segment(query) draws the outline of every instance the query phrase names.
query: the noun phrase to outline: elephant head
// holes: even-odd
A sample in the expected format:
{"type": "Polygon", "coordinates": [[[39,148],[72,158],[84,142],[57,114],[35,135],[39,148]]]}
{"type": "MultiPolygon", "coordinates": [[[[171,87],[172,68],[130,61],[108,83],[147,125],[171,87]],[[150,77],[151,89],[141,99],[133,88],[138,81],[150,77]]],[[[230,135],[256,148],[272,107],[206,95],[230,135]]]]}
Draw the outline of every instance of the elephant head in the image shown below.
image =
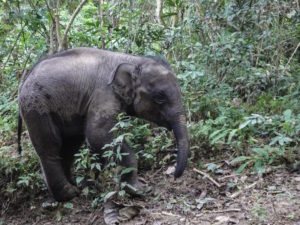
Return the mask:
{"type": "Polygon", "coordinates": [[[112,86],[114,92],[124,105],[125,109],[128,114],[142,118],[155,123],[168,129],[173,131],[176,139],[178,151],[177,158],[177,166],[174,174],[175,178],[180,177],[185,169],[187,162],[189,146],[188,134],[186,124],[186,119],[184,114],[184,110],[181,98],[180,88],[172,71],[167,66],[150,59],[137,66],[129,63],[123,63],[117,66],[117,67],[110,77],[108,84],[112,86]]]}

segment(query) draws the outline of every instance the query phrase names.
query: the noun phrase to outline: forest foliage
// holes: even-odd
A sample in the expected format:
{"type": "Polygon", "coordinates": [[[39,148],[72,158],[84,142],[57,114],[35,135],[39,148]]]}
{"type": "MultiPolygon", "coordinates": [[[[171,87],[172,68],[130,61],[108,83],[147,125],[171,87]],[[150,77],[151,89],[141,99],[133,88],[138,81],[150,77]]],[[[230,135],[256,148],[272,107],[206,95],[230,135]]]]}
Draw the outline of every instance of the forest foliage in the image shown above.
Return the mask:
{"type": "MultiPolygon", "coordinates": [[[[105,1],[100,0],[78,1],[31,0],[21,1],[1,0],[0,9],[1,14],[0,33],[0,86],[1,90],[0,103],[0,169],[5,185],[1,186],[1,193],[14,193],[17,187],[35,189],[44,187],[41,183],[38,160],[25,130],[25,152],[22,158],[17,157],[16,136],[18,108],[17,102],[18,88],[22,74],[26,74],[37,60],[59,50],[81,46],[95,47],[141,55],[158,55],[167,59],[176,73],[181,86],[188,122],[191,146],[190,160],[202,167],[201,158],[207,155],[211,157],[226,154],[230,162],[237,166],[237,172],[241,172],[246,168],[252,168],[257,173],[264,173],[268,166],[289,165],[294,170],[300,162],[300,17],[299,1],[295,0],[270,1],[266,0],[178,0],[152,1],[148,0],[128,1],[123,0],[105,1]]],[[[173,159],[172,155],[163,152],[174,147],[171,137],[166,131],[132,118],[122,117],[115,128],[116,135],[129,141],[141,159],[149,166],[170,163],[173,159]]],[[[80,169],[93,166],[92,171],[98,165],[93,163],[93,156],[87,156],[86,150],[82,150],[76,162],[77,180],[78,185],[86,176],[80,169]]],[[[213,162],[209,168],[215,168],[213,162]]],[[[93,177],[92,173],[87,176],[93,177]]]]}

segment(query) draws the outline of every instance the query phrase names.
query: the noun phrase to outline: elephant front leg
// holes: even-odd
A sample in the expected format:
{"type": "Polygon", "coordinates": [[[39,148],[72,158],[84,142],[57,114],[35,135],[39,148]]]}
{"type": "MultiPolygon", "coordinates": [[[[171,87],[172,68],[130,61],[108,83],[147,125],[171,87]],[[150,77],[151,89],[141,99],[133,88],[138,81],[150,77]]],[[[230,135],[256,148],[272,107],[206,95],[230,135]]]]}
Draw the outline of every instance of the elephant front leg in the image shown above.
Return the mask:
{"type": "MultiPolygon", "coordinates": [[[[133,170],[128,173],[123,174],[121,177],[121,182],[127,182],[131,187],[132,185],[133,189],[131,192],[133,191],[137,191],[139,190],[141,185],[140,184],[138,180],[137,171],[137,161],[135,153],[128,145],[127,143],[123,142],[121,149],[122,158],[120,162],[120,165],[124,168],[132,168],[133,170]]],[[[129,187],[129,191],[130,193],[130,189],[129,187]]]]}
{"type": "MultiPolygon", "coordinates": [[[[99,153],[99,152],[103,153],[103,146],[112,142],[113,138],[113,133],[109,132],[115,124],[115,120],[105,119],[106,118],[101,118],[96,120],[94,119],[90,119],[87,124],[86,135],[88,144],[89,144],[92,151],[99,153]]],[[[137,171],[137,161],[135,153],[128,145],[124,142],[121,147],[122,160],[120,161],[120,165],[125,168],[134,168],[131,172],[121,175],[121,182],[125,182],[130,185],[126,187],[126,191],[132,194],[138,194],[142,186],[138,180],[137,171]]],[[[101,162],[105,162],[104,158],[101,162]]]]}
{"type": "Polygon", "coordinates": [[[129,147],[127,143],[124,142],[122,145],[121,152],[124,153],[122,157],[122,159],[120,163],[122,167],[127,168],[134,168],[131,172],[124,174],[121,177],[121,182],[125,182],[130,185],[128,185],[124,188],[126,192],[134,196],[140,196],[151,191],[151,186],[147,186],[147,185],[142,183],[138,180],[137,169],[137,161],[135,152],[129,147]]]}

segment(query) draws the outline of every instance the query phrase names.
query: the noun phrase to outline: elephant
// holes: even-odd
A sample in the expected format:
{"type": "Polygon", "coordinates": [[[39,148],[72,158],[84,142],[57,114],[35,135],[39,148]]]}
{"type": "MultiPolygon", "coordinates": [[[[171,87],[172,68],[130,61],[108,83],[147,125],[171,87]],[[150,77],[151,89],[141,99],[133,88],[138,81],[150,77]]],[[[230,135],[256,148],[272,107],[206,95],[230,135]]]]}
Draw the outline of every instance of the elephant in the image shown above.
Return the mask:
{"type": "MultiPolygon", "coordinates": [[[[114,137],[110,131],[117,121],[117,115],[122,112],[135,117],[141,118],[173,131],[178,149],[176,167],[173,177],[177,178],[182,175],[187,164],[189,148],[189,140],[185,115],[180,88],[175,76],[167,62],[146,56],[138,56],[95,48],[81,47],[66,50],[43,59],[36,63],[28,74],[23,78],[19,87],[19,94],[18,99],[19,109],[18,148],[21,152],[21,133],[22,121],[25,122],[31,141],[39,158],[44,179],[51,196],[57,201],[67,201],[78,195],[79,191],[71,178],[71,172],[74,156],[80,149],[85,141],[92,152],[103,153],[102,147],[112,141],[114,137]]],[[[132,167],[136,169],[121,177],[121,181],[125,181],[134,187],[140,188],[140,184],[137,178],[137,159],[134,151],[124,142],[121,147],[121,152],[125,153],[120,163],[123,167],[132,167]]]]}

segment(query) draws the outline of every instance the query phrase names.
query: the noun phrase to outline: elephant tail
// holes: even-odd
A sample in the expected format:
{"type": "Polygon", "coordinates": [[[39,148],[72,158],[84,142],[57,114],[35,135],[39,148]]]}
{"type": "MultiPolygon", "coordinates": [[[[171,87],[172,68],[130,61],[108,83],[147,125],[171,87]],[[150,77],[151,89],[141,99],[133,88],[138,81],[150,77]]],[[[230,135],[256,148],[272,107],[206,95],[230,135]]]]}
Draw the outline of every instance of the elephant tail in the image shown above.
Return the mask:
{"type": "Polygon", "coordinates": [[[20,155],[22,152],[21,142],[22,128],[22,118],[20,114],[20,111],[18,114],[18,151],[20,155]]]}

